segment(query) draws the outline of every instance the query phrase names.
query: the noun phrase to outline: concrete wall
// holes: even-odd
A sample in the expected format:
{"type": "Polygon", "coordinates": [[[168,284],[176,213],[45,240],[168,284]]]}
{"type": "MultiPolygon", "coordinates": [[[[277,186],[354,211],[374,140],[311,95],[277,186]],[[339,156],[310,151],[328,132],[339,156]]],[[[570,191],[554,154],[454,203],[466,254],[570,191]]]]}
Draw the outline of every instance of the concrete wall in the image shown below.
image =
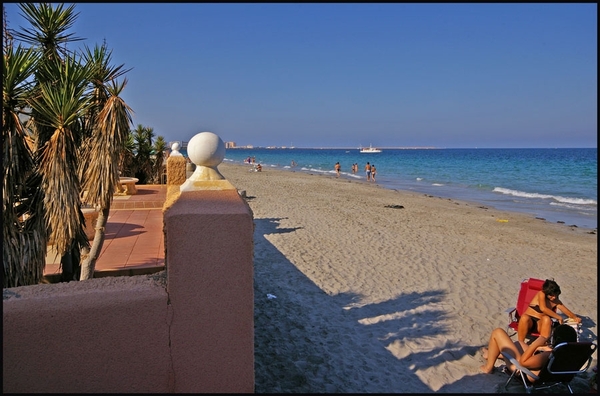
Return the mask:
{"type": "Polygon", "coordinates": [[[254,392],[253,253],[253,222],[250,208],[235,190],[185,192],[171,200],[165,210],[166,270],[158,274],[127,277],[98,278],[77,282],[28,286],[3,290],[3,392],[155,392],[163,393],[186,392],[254,392]]]}

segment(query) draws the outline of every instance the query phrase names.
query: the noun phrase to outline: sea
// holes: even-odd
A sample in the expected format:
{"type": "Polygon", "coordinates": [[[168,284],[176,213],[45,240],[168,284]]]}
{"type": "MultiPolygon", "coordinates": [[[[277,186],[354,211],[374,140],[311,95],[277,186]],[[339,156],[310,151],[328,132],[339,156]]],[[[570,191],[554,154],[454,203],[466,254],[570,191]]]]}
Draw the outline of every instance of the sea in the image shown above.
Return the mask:
{"type": "Polygon", "coordinates": [[[598,168],[597,163],[597,148],[555,148],[493,149],[489,148],[461,149],[414,148],[410,149],[382,149],[382,153],[361,153],[359,149],[315,148],[235,148],[226,150],[224,162],[243,164],[251,157],[265,169],[269,168],[335,176],[334,164],[338,161],[341,165],[341,177],[367,181],[364,169],[366,162],[374,164],[377,170],[376,182],[383,187],[395,190],[406,190],[439,197],[461,200],[503,210],[525,213],[537,218],[572,226],[597,229],[598,168]],[[351,167],[358,163],[358,173],[354,174],[351,167]]]}

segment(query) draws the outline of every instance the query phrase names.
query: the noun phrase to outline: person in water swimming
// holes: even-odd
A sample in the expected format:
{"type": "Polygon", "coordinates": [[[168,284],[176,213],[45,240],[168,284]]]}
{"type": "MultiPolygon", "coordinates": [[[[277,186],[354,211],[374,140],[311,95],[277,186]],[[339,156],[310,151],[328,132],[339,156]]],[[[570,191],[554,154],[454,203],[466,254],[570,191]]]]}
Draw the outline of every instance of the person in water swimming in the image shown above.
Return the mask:
{"type": "Polygon", "coordinates": [[[556,313],[557,309],[578,323],[581,323],[581,319],[568,309],[559,299],[561,292],[559,285],[553,280],[547,279],[544,283],[541,290],[535,295],[531,301],[529,306],[521,316],[518,325],[518,341],[524,341],[528,333],[533,332],[537,332],[545,338],[549,338],[552,330],[552,318],[556,319],[559,324],[563,324],[563,317],[556,313]]]}

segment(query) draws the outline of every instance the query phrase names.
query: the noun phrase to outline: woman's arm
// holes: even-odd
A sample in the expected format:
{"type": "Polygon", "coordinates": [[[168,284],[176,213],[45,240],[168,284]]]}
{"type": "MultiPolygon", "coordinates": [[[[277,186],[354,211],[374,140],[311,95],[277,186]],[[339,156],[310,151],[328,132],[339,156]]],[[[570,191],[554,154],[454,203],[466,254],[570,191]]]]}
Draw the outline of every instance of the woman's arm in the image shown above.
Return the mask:
{"type": "Polygon", "coordinates": [[[580,318],[575,314],[568,309],[561,301],[557,301],[557,307],[559,310],[570,318],[574,320],[579,323],[581,322],[581,318],[580,318]]]}
{"type": "Polygon", "coordinates": [[[541,354],[535,354],[536,350],[541,347],[545,346],[547,341],[547,337],[540,336],[526,349],[518,360],[521,365],[529,369],[538,369],[542,367],[545,363],[548,356],[550,352],[539,353],[541,354]]]}

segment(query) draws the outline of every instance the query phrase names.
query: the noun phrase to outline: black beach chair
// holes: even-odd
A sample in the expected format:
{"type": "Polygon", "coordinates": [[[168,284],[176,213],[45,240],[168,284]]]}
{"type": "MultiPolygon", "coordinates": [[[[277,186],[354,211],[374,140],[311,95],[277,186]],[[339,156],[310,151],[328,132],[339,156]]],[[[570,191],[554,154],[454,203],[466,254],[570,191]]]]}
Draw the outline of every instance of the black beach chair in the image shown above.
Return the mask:
{"type": "Polygon", "coordinates": [[[592,355],[596,350],[597,346],[591,342],[567,342],[556,345],[553,350],[547,363],[541,370],[537,376],[528,369],[521,366],[517,360],[508,354],[502,353],[506,361],[512,363],[516,368],[510,376],[505,385],[505,390],[513,379],[519,376],[527,393],[531,393],[535,390],[545,389],[562,384],[566,386],[571,394],[574,393],[569,384],[574,377],[578,374],[585,373],[591,364],[593,359],[592,355]],[[534,381],[530,381],[529,377],[534,381]]]}

